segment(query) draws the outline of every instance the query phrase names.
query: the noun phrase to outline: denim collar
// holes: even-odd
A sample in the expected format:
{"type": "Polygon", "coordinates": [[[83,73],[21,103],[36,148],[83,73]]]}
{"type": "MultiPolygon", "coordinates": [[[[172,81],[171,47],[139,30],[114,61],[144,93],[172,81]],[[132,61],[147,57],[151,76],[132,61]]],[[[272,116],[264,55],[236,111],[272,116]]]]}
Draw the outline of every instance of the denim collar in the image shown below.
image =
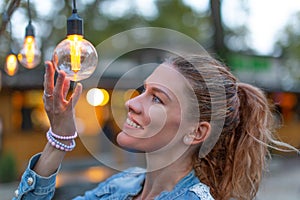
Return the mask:
{"type": "MultiPolygon", "coordinates": [[[[107,184],[95,193],[97,197],[103,197],[107,195],[106,199],[111,200],[115,199],[122,200],[126,200],[131,199],[135,196],[142,191],[142,190],[146,175],[146,171],[135,168],[135,170],[129,170],[129,173],[124,172],[120,177],[114,179],[107,184]],[[137,173],[134,172],[138,169],[139,172],[137,173]]],[[[179,196],[183,193],[187,191],[190,187],[200,182],[196,176],[194,170],[190,172],[176,184],[172,191],[164,191],[159,195],[155,198],[156,200],[161,199],[173,199],[177,196],[179,196]]]]}

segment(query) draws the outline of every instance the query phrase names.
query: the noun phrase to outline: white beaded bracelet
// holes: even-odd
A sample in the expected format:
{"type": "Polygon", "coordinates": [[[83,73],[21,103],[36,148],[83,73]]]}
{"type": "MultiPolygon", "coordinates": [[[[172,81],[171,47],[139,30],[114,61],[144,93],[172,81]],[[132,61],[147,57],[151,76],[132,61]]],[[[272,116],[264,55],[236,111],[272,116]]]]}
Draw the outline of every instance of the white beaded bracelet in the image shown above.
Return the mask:
{"type": "Polygon", "coordinates": [[[76,144],[74,139],[72,139],[72,141],[70,145],[67,145],[62,143],[58,141],[53,137],[49,131],[48,131],[46,135],[47,135],[48,142],[54,147],[57,149],[64,151],[71,151],[75,148],[76,144]]]}
{"type": "Polygon", "coordinates": [[[58,135],[52,132],[51,126],[48,131],[48,133],[50,133],[54,138],[62,140],[69,140],[77,138],[78,134],[75,130],[75,132],[74,135],[68,136],[64,136],[58,135]]]}

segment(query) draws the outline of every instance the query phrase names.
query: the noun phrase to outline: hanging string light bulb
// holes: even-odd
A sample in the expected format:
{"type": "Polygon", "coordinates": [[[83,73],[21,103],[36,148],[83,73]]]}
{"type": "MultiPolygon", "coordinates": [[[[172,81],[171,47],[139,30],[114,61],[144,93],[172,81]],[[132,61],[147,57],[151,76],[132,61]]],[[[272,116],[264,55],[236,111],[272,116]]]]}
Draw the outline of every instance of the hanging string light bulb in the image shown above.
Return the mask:
{"type": "Polygon", "coordinates": [[[28,9],[29,21],[25,31],[25,37],[24,41],[23,46],[18,55],[18,59],[21,64],[25,67],[29,69],[31,69],[35,67],[40,63],[41,57],[41,53],[36,43],[35,39],[34,28],[31,21],[31,17],[29,0],[27,0],[28,9]]]}
{"type": "MultiPolygon", "coordinates": [[[[12,49],[11,49],[6,58],[4,68],[5,72],[10,76],[11,76],[15,75],[18,69],[18,63],[16,55],[13,53],[12,49]]],[[[12,43],[12,25],[10,20],[9,18],[10,34],[10,43],[12,43]]]]}
{"type": "Polygon", "coordinates": [[[67,38],[59,43],[56,47],[53,54],[53,63],[57,70],[61,70],[65,71],[68,78],[73,81],[79,81],[87,78],[91,76],[97,66],[98,61],[98,57],[97,52],[93,45],[88,41],[83,38],[83,20],[77,13],[76,5],[76,1],[73,0],[73,7],[72,14],[67,20],[67,38]]]}
{"type": "Polygon", "coordinates": [[[6,73],[10,76],[11,76],[15,75],[18,69],[18,63],[16,55],[12,52],[11,52],[7,55],[6,59],[4,69],[6,73]]]}

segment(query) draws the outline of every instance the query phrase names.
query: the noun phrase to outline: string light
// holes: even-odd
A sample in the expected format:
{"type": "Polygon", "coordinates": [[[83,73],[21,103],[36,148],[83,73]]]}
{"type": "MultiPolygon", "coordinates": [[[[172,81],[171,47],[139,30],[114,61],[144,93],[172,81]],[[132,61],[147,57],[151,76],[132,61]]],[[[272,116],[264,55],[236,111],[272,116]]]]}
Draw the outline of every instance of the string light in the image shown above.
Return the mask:
{"type": "Polygon", "coordinates": [[[91,76],[97,66],[98,61],[98,57],[97,52],[93,45],[88,41],[84,39],[83,34],[83,20],[77,13],[76,5],[76,1],[73,0],[73,9],[72,14],[67,20],[67,38],[59,43],[56,47],[53,54],[53,62],[55,66],[58,70],[62,70],[65,71],[68,78],[73,81],[79,81],[87,78],[91,76]]]}
{"type": "Polygon", "coordinates": [[[18,63],[16,55],[12,52],[11,52],[7,55],[6,59],[4,69],[6,73],[10,76],[11,76],[15,75],[18,69],[18,63]]]}
{"type": "Polygon", "coordinates": [[[29,0],[27,0],[28,9],[29,21],[25,31],[25,37],[24,41],[23,46],[18,55],[18,59],[21,64],[26,68],[31,69],[35,67],[40,63],[41,57],[41,53],[36,43],[35,39],[34,28],[31,21],[31,17],[29,0]]]}
{"type": "MultiPolygon", "coordinates": [[[[11,76],[15,75],[18,69],[18,63],[16,55],[13,53],[12,49],[11,49],[6,58],[5,61],[4,69],[6,73],[10,76],[11,76]]],[[[10,34],[10,41],[12,44],[12,25],[10,19],[7,20],[9,20],[10,34]]]]}

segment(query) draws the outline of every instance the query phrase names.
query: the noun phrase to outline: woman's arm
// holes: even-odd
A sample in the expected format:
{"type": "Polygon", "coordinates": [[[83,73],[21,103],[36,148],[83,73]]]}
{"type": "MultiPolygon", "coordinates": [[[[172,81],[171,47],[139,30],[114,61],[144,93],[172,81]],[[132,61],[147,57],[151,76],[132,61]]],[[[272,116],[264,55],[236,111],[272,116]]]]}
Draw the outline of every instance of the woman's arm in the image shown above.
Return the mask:
{"type": "MultiPolygon", "coordinates": [[[[67,97],[70,85],[70,81],[66,77],[65,73],[63,71],[59,71],[57,79],[54,85],[54,80],[55,68],[51,62],[47,61],[45,64],[46,66],[46,70],[44,78],[44,92],[49,95],[44,95],[43,99],[46,112],[50,121],[50,125],[53,132],[59,135],[64,136],[73,135],[76,130],[75,121],[75,117],[74,108],[80,96],[82,90],[82,86],[79,82],[76,86],[73,93],[68,100],[67,97]]],[[[38,174],[46,177],[52,174],[56,171],[63,159],[66,153],[65,151],[58,150],[48,143],[47,144],[42,153],[40,158],[35,166],[33,170],[38,174]]],[[[71,141],[60,141],[69,145],[71,141]]]]}
{"type": "MultiPolygon", "coordinates": [[[[49,119],[52,132],[61,136],[72,136],[76,131],[74,108],[79,98],[82,91],[82,84],[77,84],[72,94],[68,95],[70,86],[70,82],[63,71],[59,71],[55,85],[54,82],[55,68],[51,62],[47,61],[46,63],[46,69],[44,79],[44,93],[43,99],[46,112],[49,119]]],[[[12,199],[51,199],[54,193],[55,187],[55,179],[60,165],[66,153],[67,152],[53,147],[48,141],[42,153],[34,156],[30,161],[28,166],[22,177],[21,181],[18,188],[15,192],[15,197],[12,199]]],[[[68,145],[72,144],[72,140],[60,140],[56,138],[58,142],[68,145]]]]}

